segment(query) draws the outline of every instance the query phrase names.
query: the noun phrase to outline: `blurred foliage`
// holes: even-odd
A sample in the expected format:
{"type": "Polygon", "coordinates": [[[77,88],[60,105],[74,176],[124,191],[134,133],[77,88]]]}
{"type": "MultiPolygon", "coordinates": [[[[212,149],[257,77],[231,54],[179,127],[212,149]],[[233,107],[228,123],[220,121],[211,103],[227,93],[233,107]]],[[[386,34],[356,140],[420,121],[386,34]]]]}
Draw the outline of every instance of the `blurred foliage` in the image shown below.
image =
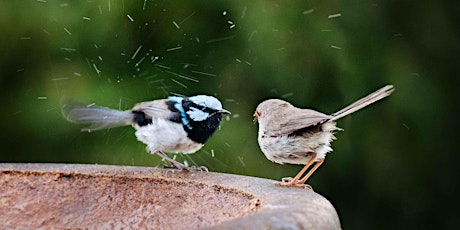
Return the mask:
{"type": "Polygon", "coordinates": [[[192,155],[179,155],[176,159],[197,165],[204,165],[214,171],[277,179],[295,175],[301,166],[276,164],[266,160],[256,144],[257,126],[252,123],[253,109],[263,100],[270,97],[283,98],[298,106],[312,108],[331,114],[357,99],[386,84],[394,84],[397,91],[390,97],[338,122],[345,132],[339,132],[325,163],[309,181],[316,191],[324,195],[336,206],[344,229],[393,229],[454,228],[458,226],[458,193],[460,172],[457,166],[460,156],[454,146],[459,123],[456,116],[458,107],[454,101],[458,99],[460,47],[459,3],[455,1],[422,2],[400,1],[146,1],[106,0],[69,1],[39,0],[35,1],[0,1],[0,95],[3,108],[1,113],[0,162],[55,162],[155,166],[161,163],[158,157],[148,154],[143,144],[136,141],[131,126],[92,133],[79,133],[80,126],[68,123],[61,115],[59,101],[64,94],[82,101],[119,109],[128,109],[137,102],[162,98],[174,93],[186,95],[208,94],[217,96],[232,113],[202,150],[192,155]]]}

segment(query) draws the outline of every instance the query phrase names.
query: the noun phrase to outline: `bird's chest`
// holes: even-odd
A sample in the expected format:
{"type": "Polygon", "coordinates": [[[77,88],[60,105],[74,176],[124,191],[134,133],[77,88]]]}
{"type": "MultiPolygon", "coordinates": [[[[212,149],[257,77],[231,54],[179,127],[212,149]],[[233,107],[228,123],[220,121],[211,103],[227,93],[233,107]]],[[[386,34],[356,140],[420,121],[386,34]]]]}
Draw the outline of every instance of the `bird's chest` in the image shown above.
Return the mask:
{"type": "Polygon", "coordinates": [[[321,129],[309,133],[305,133],[301,135],[289,135],[273,136],[265,135],[264,131],[259,131],[258,138],[259,146],[268,159],[278,163],[304,164],[309,160],[312,153],[316,151],[318,158],[324,158],[326,153],[332,151],[330,147],[330,143],[334,138],[333,131],[337,129],[334,123],[329,122],[322,125],[321,129]]]}
{"type": "Polygon", "coordinates": [[[200,149],[203,145],[194,141],[189,138],[187,133],[183,127],[181,123],[176,123],[161,119],[154,119],[152,123],[146,126],[139,128],[136,132],[136,136],[138,140],[148,145],[148,148],[153,152],[160,150],[162,151],[174,153],[191,153],[195,152],[200,149]]]}
{"type": "Polygon", "coordinates": [[[305,152],[314,151],[315,147],[318,145],[308,139],[299,137],[291,137],[287,135],[278,136],[274,137],[265,135],[259,135],[258,140],[260,146],[262,151],[271,155],[283,153],[300,152],[298,151],[305,152]]]}

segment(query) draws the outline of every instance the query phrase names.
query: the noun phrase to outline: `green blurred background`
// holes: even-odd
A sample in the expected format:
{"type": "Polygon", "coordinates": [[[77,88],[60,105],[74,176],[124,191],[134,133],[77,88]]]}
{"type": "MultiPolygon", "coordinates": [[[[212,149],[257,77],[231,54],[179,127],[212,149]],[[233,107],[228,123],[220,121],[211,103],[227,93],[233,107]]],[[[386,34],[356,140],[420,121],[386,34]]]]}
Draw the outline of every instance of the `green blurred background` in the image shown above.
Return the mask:
{"type": "Polygon", "coordinates": [[[459,155],[453,144],[458,140],[456,132],[460,127],[457,119],[460,63],[460,3],[456,1],[251,1],[141,1],[113,0],[75,1],[32,0],[30,1],[0,1],[0,97],[2,108],[0,127],[0,162],[52,162],[155,166],[161,163],[158,157],[147,154],[144,144],[136,141],[131,126],[92,133],[81,133],[80,126],[66,122],[60,113],[59,99],[65,95],[85,102],[114,108],[129,109],[137,102],[162,98],[174,93],[186,95],[205,94],[215,95],[232,114],[225,119],[220,129],[198,153],[176,158],[192,165],[204,165],[213,171],[275,179],[296,174],[302,166],[274,164],[264,157],[257,145],[257,125],[252,124],[252,114],[258,103],[267,98],[283,98],[297,106],[313,108],[326,113],[332,113],[386,84],[395,84],[396,90],[392,96],[337,122],[345,131],[337,133],[337,139],[332,145],[334,150],[309,181],[316,191],[328,198],[337,209],[344,229],[453,229],[459,226],[459,155]]]}

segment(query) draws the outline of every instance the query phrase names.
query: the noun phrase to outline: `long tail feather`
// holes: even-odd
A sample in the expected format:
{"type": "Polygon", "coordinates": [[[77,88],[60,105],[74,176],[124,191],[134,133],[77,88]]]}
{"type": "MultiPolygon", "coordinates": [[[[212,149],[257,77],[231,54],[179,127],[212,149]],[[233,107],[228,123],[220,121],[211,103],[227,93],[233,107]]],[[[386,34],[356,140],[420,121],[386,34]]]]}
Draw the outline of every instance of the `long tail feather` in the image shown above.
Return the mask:
{"type": "Polygon", "coordinates": [[[79,104],[74,101],[63,99],[65,100],[61,100],[62,113],[67,120],[72,122],[86,124],[90,124],[90,126],[82,129],[82,131],[87,131],[89,132],[104,129],[116,127],[129,125],[133,122],[134,114],[130,111],[123,111],[115,110],[103,107],[99,107],[85,106],[79,104]]]}
{"type": "Polygon", "coordinates": [[[394,89],[393,85],[387,85],[361,99],[357,101],[337,112],[331,115],[332,116],[333,116],[332,120],[337,120],[341,118],[359,110],[367,106],[388,96],[394,91],[394,89]]]}

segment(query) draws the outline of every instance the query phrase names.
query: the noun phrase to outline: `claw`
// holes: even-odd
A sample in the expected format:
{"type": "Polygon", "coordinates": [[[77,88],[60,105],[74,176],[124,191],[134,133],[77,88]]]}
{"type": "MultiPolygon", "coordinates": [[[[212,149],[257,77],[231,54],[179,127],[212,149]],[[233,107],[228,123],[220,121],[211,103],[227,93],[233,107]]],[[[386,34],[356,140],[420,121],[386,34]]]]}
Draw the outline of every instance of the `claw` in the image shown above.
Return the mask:
{"type": "Polygon", "coordinates": [[[281,181],[284,183],[289,183],[295,178],[289,177],[284,177],[284,179],[283,177],[281,181]]]}
{"type": "Polygon", "coordinates": [[[294,187],[302,188],[310,190],[314,191],[313,190],[312,186],[311,186],[307,184],[303,184],[298,182],[300,181],[294,182],[286,182],[282,181],[284,182],[278,182],[274,184],[277,186],[294,187]]]}
{"type": "Polygon", "coordinates": [[[314,162],[316,158],[316,152],[314,152],[311,158],[298,174],[293,178],[289,177],[282,178],[281,182],[276,183],[277,186],[284,186],[297,187],[306,188],[312,190],[313,190],[311,186],[306,184],[305,183],[309,177],[313,174],[320,165],[324,162],[324,158],[320,159],[318,159],[318,161],[308,173],[302,179],[301,177],[305,172],[314,162]]]}
{"type": "Polygon", "coordinates": [[[187,170],[192,171],[205,172],[209,172],[209,170],[204,166],[191,166],[187,168],[187,170]]]}
{"type": "Polygon", "coordinates": [[[165,163],[163,164],[162,165],[163,168],[168,169],[178,169],[182,171],[187,171],[204,172],[209,172],[209,170],[204,166],[192,166],[188,167],[176,161],[172,162],[168,161],[170,164],[165,163]]]}

